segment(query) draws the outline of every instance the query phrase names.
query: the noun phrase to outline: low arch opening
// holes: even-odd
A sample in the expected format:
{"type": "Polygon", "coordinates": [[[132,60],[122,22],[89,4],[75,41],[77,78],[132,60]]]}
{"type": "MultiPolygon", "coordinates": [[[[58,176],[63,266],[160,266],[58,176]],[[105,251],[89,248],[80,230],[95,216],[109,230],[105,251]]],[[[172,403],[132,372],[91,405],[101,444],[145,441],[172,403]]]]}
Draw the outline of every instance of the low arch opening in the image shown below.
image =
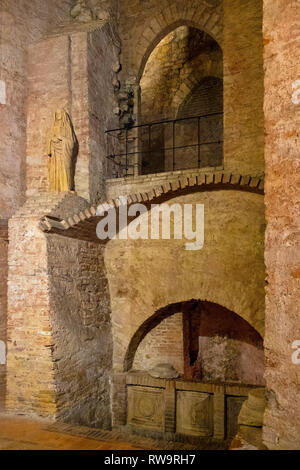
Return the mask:
{"type": "Polygon", "coordinates": [[[223,62],[222,51],[218,43],[208,34],[202,30],[186,24],[180,24],[170,31],[161,39],[147,56],[140,79],[140,96],[138,121],[140,126],[138,133],[138,138],[140,145],[140,173],[147,174],[194,168],[221,166],[223,159],[222,141],[223,137],[223,89],[222,84],[223,62]]]}
{"type": "Polygon", "coordinates": [[[259,333],[244,319],[235,313],[220,305],[208,301],[192,300],[191,301],[170,305],[158,311],[143,323],[132,338],[126,354],[124,366],[125,371],[134,370],[147,372],[160,363],[166,363],[172,365],[184,379],[217,383],[234,383],[261,386],[265,384],[263,378],[264,368],[263,340],[259,333]]]}

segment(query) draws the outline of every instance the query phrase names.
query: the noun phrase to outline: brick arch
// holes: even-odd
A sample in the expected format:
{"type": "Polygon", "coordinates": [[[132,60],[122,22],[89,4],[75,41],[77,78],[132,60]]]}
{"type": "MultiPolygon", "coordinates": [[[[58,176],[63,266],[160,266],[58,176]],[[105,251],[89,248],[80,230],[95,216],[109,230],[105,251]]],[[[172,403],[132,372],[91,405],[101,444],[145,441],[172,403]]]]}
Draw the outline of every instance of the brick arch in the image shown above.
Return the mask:
{"type": "MultiPolygon", "coordinates": [[[[175,180],[173,179],[151,189],[132,194],[125,195],[128,206],[137,203],[143,203],[149,210],[152,204],[159,204],[179,196],[197,192],[225,190],[233,190],[250,192],[264,195],[264,181],[263,177],[217,172],[213,173],[188,174],[175,180]]],[[[39,226],[42,231],[49,233],[56,233],[67,237],[100,243],[104,243],[96,237],[96,227],[101,217],[98,215],[99,211],[108,211],[112,209],[118,209],[122,202],[121,195],[120,197],[95,205],[90,206],[76,214],[72,213],[64,219],[59,219],[52,216],[45,216],[41,218],[39,226]]]]}
{"type": "MultiPolygon", "coordinates": [[[[260,347],[262,348],[263,339],[259,332],[246,320],[239,315],[213,302],[210,302],[191,299],[192,300],[175,303],[162,308],[158,310],[151,316],[144,321],[136,331],[130,340],[125,354],[124,361],[123,372],[129,372],[132,368],[136,352],[143,339],[147,336],[147,334],[167,318],[177,313],[191,312],[201,303],[222,307],[226,313],[233,315],[236,319],[244,327],[248,325],[249,338],[247,338],[247,342],[252,343],[259,343],[260,347]]],[[[239,339],[242,339],[243,331],[241,330],[239,339]]]]}
{"type": "Polygon", "coordinates": [[[146,28],[136,47],[137,63],[140,64],[137,76],[138,82],[139,82],[143,74],[145,66],[151,53],[163,38],[178,27],[183,26],[190,26],[201,30],[209,34],[221,46],[222,25],[221,27],[221,16],[216,10],[209,7],[201,2],[194,8],[189,8],[188,5],[184,11],[182,7],[176,5],[171,9],[167,21],[163,15],[163,11],[158,14],[146,28]]]}

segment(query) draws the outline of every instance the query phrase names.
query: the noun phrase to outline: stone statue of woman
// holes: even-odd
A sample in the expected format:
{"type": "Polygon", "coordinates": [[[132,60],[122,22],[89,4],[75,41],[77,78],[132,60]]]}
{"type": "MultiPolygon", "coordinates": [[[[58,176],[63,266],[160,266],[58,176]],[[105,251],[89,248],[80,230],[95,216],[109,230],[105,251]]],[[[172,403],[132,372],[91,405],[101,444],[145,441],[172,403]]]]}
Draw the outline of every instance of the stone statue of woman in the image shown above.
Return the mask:
{"type": "Polygon", "coordinates": [[[58,192],[74,190],[74,184],[75,162],[78,150],[78,143],[71,120],[67,112],[63,109],[58,109],[55,113],[54,121],[48,139],[47,152],[49,159],[49,190],[58,192]]]}

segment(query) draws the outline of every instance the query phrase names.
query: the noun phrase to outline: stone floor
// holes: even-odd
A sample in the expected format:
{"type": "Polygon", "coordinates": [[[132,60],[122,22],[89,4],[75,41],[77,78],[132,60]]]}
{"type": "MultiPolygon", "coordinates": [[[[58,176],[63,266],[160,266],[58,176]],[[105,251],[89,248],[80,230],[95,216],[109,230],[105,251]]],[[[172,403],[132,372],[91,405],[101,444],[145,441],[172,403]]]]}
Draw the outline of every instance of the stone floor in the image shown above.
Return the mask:
{"type": "Polygon", "coordinates": [[[30,419],[20,416],[13,416],[5,414],[0,414],[0,450],[186,450],[216,448],[224,448],[222,444],[209,446],[204,445],[197,446],[182,442],[158,440],[133,434],[123,433],[116,431],[108,431],[63,423],[53,423],[43,420],[30,419]]]}
{"type": "Polygon", "coordinates": [[[86,428],[79,427],[76,433],[76,426],[73,431],[64,425],[56,425],[43,421],[31,420],[19,417],[9,417],[4,415],[0,415],[0,450],[138,450],[143,448],[132,444],[114,439],[113,433],[102,432],[86,428]]]}
{"type": "Polygon", "coordinates": [[[158,450],[221,450],[228,449],[228,444],[222,441],[216,442],[217,441],[208,442],[204,439],[196,444],[175,441],[159,440],[135,434],[130,434],[127,432],[111,431],[61,423],[55,423],[44,420],[32,419],[0,413],[0,450],[158,450]]]}

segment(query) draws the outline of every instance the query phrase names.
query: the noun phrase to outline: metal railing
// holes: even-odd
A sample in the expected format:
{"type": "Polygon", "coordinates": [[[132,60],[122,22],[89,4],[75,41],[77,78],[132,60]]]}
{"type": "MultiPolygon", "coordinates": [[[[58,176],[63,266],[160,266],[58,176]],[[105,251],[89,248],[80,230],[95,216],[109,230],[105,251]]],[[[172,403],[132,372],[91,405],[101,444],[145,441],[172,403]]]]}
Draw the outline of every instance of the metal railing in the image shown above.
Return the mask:
{"type": "Polygon", "coordinates": [[[184,152],[189,148],[190,168],[199,168],[203,166],[217,166],[216,161],[221,164],[223,156],[223,112],[187,117],[172,120],[168,119],[113,129],[106,130],[107,148],[107,159],[110,163],[108,167],[108,177],[120,177],[185,169],[187,164],[184,152]],[[205,159],[203,160],[203,149],[205,149],[205,159]],[[208,154],[215,155],[211,157],[209,163],[208,154]],[[208,150],[210,146],[214,146],[214,149],[208,150]],[[211,134],[213,138],[209,140],[211,134]]]}

